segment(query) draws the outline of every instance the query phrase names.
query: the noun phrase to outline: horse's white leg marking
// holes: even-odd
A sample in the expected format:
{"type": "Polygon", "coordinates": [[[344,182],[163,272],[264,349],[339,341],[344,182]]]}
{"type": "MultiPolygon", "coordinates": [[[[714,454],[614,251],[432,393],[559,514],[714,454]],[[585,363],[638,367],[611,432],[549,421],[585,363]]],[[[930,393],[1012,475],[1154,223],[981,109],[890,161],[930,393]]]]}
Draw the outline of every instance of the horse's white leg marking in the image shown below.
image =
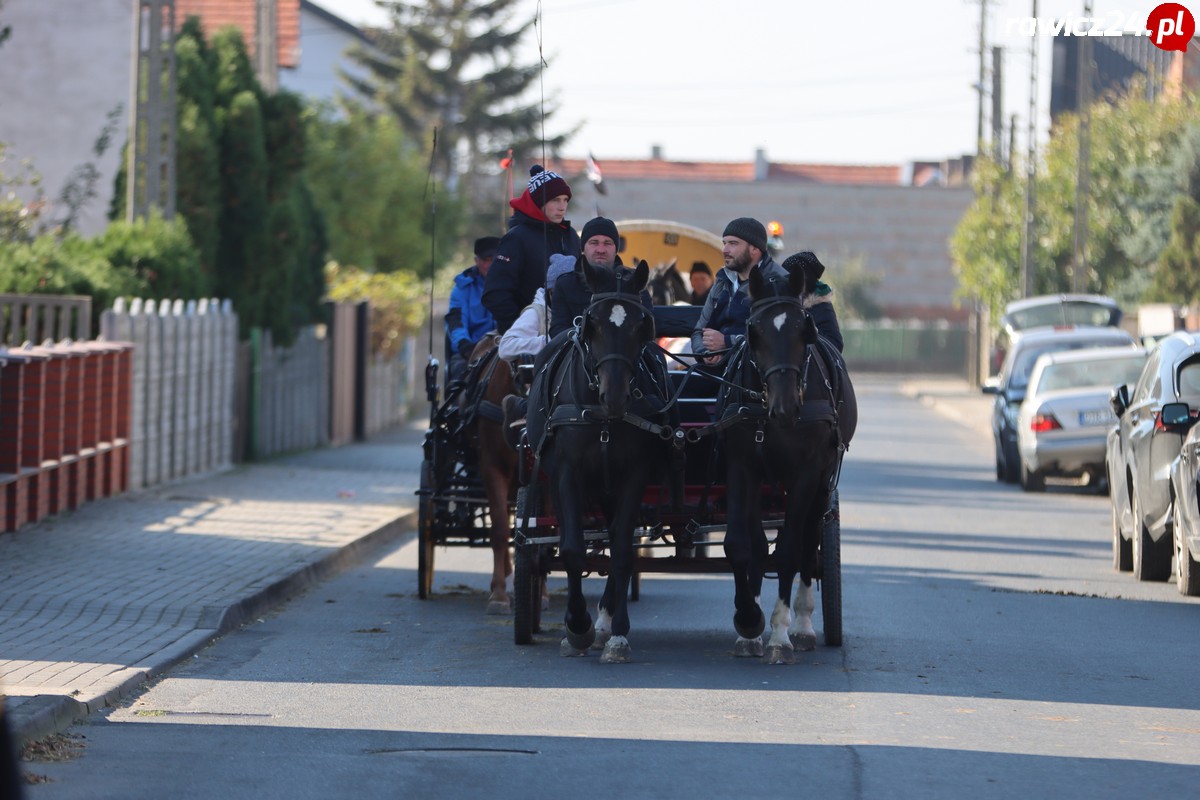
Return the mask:
{"type": "Polygon", "coordinates": [[[809,651],[815,649],[816,639],[812,621],[813,614],[815,607],[815,592],[812,585],[806,586],[801,582],[796,593],[793,605],[795,613],[794,618],[788,632],[795,646],[802,651],[809,651]]]}
{"type": "Polygon", "coordinates": [[[792,620],[791,611],[783,600],[778,598],[770,620],[771,634],[768,645],[792,647],[788,634],[792,620]]]}
{"type": "Polygon", "coordinates": [[[598,605],[596,619],[594,626],[596,634],[596,638],[591,648],[597,650],[604,648],[612,635],[612,616],[607,610],[598,605]]]}

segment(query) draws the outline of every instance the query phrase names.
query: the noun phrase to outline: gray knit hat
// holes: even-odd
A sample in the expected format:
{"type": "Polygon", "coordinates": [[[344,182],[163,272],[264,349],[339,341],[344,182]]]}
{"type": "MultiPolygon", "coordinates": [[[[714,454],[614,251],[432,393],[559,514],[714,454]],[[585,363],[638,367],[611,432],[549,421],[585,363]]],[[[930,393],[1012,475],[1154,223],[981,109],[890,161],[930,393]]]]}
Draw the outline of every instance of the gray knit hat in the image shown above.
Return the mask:
{"type": "Polygon", "coordinates": [[[574,270],[576,262],[575,257],[562,254],[554,254],[550,256],[548,269],[546,275],[546,287],[552,290],[560,276],[574,270]]]}
{"type": "Polygon", "coordinates": [[[757,248],[763,253],[767,253],[767,234],[764,225],[754,218],[745,217],[735,219],[728,224],[721,237],[734,236],[757,248]]]}

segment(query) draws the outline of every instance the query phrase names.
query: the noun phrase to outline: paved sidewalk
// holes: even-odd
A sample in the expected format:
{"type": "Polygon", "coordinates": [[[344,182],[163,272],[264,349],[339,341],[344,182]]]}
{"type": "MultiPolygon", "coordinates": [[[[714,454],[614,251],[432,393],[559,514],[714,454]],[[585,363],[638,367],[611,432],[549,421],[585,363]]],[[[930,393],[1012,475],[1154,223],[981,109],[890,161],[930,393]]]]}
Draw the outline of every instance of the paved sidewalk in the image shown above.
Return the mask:
{"type": "Polygon", "coordinates": [[[937,413],[976,431],[990,440],[993,397],[982,393],[979,388],[971,387],[964,378],[935,376],[915,376],[897,381],[900,392],[906,396],[914,398],[929,406],[937,413]]]}
{"type": "Polygon", "coordinates": [[[8,694],[8,713],[18,741],[35,739],[66,727],[72,720],[110,704],[226,632],[353,561],[363,550],[413,531],[423,423],[382,433],[368,442],[310,452],[89,503],[81,508],[0,536],[0,690],[8,694]]]}

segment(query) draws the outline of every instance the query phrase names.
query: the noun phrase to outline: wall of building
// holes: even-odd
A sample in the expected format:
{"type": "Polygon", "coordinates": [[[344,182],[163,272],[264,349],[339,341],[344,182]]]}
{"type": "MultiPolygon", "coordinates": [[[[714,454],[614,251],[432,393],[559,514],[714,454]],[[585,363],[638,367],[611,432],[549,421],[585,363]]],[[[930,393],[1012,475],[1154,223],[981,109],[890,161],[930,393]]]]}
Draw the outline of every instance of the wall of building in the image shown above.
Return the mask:
{"type": "MultiPolygon", "coordinates": [[[[104,128],[108,114],[119,107],[123,111],[109,150],[95,163],[100,173],[96,196],[84,210],[78,228],[85,234],[94,234],[103,229],[117,169],[128,130],[133,14],[133,4],[127,0],[5,0],[3,22],[12,28],[12,35],[0,48],[0,68],[6,80],[0,82],[0,141],[7,143],[9,159],[31,158],[35,170],[42,176],[46,199],[54,201],[75,168],[95,159],[91,149],[104,128]]],[[[47,211],[52,220],[61,217],[62,211],[52,208],[47,211]]],[[[13,172],[10,161],[4,172],[13,172]]]]}
{"type": "Polygon", "coordinates": [[[804,249],[815,251],[829,269],[829,282],[837,288],[837,267],[856,257],[862,261],[866,272],[880,278],[874,295],[890,316],[965,320],[967,309],[959,308],[954,296],[957,286],[947,241],[972,200],[971,190],[964,188],[919,188],[896,186],[851,186],[773,182],[745,183],[707,183],[688,181],[605,181],[609,194],[600,197],[584,179],[572,181],[573,196],[571,216],[577,229],[598,210],[614,219],[650,218],[677,221],[720,234],[730,219],[748,215],[763,221],[778,220],[784,227],[785,255],[804,249]]]}
{"type": "Polygon", "coordinates": [[[366,72],[345,54],[349,48],[362,42],[361,38],[347,31],[344,26],[331,21],[324,15],[311,10],[308,4],[301,4],[300,19],[300,52],[299,63],[294,69],[281,69],[279,74],[281,88],[300,94],[309,99],[321,101],[333,101],[341,94],[350,94],[351,90],[339,76],[339,69],[361,78],[366,72]]]}

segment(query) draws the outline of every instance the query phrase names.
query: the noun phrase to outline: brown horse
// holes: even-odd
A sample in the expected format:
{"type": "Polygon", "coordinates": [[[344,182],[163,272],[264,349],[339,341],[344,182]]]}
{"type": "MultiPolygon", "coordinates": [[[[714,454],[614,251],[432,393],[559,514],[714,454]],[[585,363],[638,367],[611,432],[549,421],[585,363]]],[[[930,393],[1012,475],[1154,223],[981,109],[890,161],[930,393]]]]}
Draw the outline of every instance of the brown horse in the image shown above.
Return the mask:
{"type": "Polygon", "coordinates": [[[511,531],[510,502],[513,498],[517,481],[517,455],[502,437],[503,416],[500,405],[504,397],[517,391],[509,363],[497,356],[498,334],[488,334],[477,344],[470,357],[476,377],[458,394],[457,403],[463,414],[474,414],[473,421],[467,426],[465,447],[474,457],[488,504],[493,568],[486,614],[511,614],[511,603],[506,583],[513,570],[510,547],[511,531]]]}

